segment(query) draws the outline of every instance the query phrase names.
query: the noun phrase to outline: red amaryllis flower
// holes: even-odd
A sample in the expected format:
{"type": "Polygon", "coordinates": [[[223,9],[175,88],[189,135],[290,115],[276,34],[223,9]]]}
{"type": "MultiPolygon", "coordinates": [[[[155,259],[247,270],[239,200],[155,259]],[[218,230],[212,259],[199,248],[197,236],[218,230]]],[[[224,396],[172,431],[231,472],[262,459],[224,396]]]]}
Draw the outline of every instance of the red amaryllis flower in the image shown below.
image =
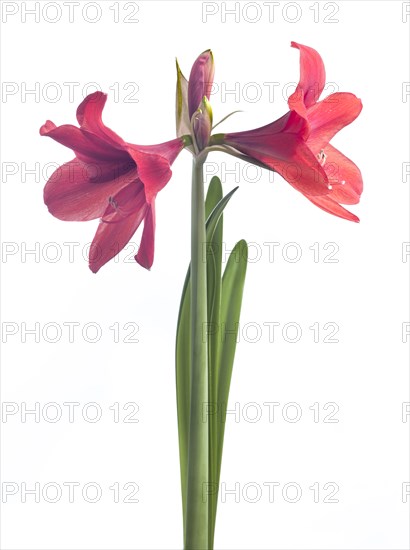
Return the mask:
{"type": "Polygon", "coordinates": [[[269,168],[278,172],[294,187],[301,192],[313,203],[328,212],[345,219],[353,221],[360,220],[340,205],[358,203],[363,187],[361,173],[357,166],[329,143],[332,137],[341,129],[352,122],[359,114],[362,108],[361,100],[350,93],[334,93],[321,102],[317,102],[325,84],[325,71],[323,62],[320,56],[314,49],[292,42],[292,46],[300,49],[300,81],[294,93],[289,99],[290,111],[277,121],[256,130],[213,136],[211,143],[220,144],[224,143],[245,155],[250,162],[256,161],[269,168]]]}
{"type": "Polygon", "coordinates": [[[170,167],[173,162],[185,145],[183,137],[159,145],[141,146],[128,143],[103,124],[101,116],[107,96],[98,91],[85,98],[77,110],[77,118],[80,128],[70,125],[56,126],[49,120],[41,127],[40,134],[51,137],[74,151],[75,159],[58,168],[51,176],[44,189],[44,201],[51,213],[59,219],[71,221],[83,221],[101,218],[99,225],[90,249],[89,265],[92,271],[96,272],[125,247],[143,220],[144,226],[139,250],[135,258],[138,263],[147,269],[151,267],[154,258],[155,204],[156,195],[168,182],[172,174],[170,167]]]}
{"type": "Polygon", "coordinates": [[[307,123],[307,130],[304,138],[309,148],[317,157],[328,177],[330,193],[323,196],[306,196],[309,200],[324,210],[341,217],[353,221],[360,221],[357,217],[338,204],[357,204],[364,187],[360,170],[354,163],[329,143],[337,132],[355,120],[362,110],[361,100],[351,93],[334,93],[321,101],[317,102],[325,86],[325,71],[323,62],[317,51],[312,48],[292,42],[292,47],[298,48],[300,52],[300,81],[294,93],[290,97],[288,102],[290,109],[302,116],[307,123]]]}

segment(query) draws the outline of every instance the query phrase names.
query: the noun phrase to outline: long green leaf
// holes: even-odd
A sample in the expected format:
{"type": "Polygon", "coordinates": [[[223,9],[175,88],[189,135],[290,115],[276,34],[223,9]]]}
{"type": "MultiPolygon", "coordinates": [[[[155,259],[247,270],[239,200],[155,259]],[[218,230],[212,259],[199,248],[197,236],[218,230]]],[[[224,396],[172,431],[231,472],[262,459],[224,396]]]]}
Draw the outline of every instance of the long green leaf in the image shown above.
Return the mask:
{"type": "Polygon", "coordinates": [[[187,479],[189,428],[191,383],[190,364],[191,351],[190,320],[191,289],[190,278],[187,276],[184,284],[177,328],[176,349],[176,384],[177,396],[178,428],[180,460],[181,486],[183,511],[184,537],[185,537],[186,506],[187,492],[187,479]]]}
{"type": "Polygon", "coordinates": [[[220,408],[218,416],[218,449],[217,472],[217,485],[219,485],[226,415],[233,366],[236,348],[237,338],[244,285],[247,266],[248,249],[246,241],[242,240],[236,244],[231,253],[223,275],[222,286],[220,326],[220,337],[221,341],[218,380],[218,407],[220,408]]]}
{"type": "MultiPolygon", "coordinates": [[[[209,433],[209,477],[210,489],[208,496],[209,515],[208,536],[212,549],[214,532],[218,494],[216,489],[218,454],[217,396],[217,380],[218,370],[220,311],[221,293],[222,249],[223,227],[223,214],[221,214],[211,239],[207,243],[206,255],[207,269],[208,319],[206,334],[208,345],[208,374],[209,378],[208,391],[208,413],[207,417],[209,433]]],[[[213,178],[210,184],[215,200],[222,200],[222,188],[219,178],[213,178]]]]}

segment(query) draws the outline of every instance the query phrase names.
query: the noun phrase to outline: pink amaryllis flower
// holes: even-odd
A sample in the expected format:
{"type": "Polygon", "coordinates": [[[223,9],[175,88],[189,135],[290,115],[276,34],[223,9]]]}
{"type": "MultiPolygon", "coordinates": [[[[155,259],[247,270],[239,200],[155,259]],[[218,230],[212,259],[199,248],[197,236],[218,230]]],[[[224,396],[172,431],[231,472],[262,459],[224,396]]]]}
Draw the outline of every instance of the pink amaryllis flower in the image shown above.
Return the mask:
{"type": "Polygon", "coordinates": [[[155,214],[155,199],[157,194],[168,182],[172,174],[170,167],[173,162],[185,145],[184,138],[180,137],[171,141],[157,145],[145,146],[129,144],[103,124],[101,116],[107,96],[98,91],[85,98],[77,110],[77,118],[80,128],[72,125],[56,126],[49,120],[40,128],[40,134],[50,137],[75,151],[75,159],[58,168],[49,179],[44,190],[44,201],[51,213],[60,220],[83,221],[102,218],[90,248],[89,261],[90,269],[95,273],[126,246],[143,220],[144,227],[138,252],[135,258],[138,263],[148,269],[152,266],[154,254],[155,214]]]}
{"type": "Polygon", "coordinates": [[[249,131],[215,135],[211,140],[212,144],[225,144],[242,154],[250,162],[256,162],[279,173],[294,187],[313,203],[327,212],[348,220],[358,222],[359,218],[340,205],[358,203],[363,189],[363,183],[359,168],[349,159],[329,143],[333,136],[340,130],[355,120],[362,108],[362,102],[352,93],[335,93],[321,101],[317,102],[325,84],[325,71],[323,62],[317,51],[312,48],[292,42],[292,46],[300,49],[300,82],[288,102],[290,111],[278,120],[261,128],[249,131]]]}

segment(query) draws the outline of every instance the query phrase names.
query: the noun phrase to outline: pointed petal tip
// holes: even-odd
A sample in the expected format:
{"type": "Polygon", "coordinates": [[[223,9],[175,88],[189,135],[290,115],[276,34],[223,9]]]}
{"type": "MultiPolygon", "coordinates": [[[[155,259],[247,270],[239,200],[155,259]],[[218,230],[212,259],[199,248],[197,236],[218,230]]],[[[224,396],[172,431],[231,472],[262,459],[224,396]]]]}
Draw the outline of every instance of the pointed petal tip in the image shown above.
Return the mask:
{"type": "Polygon", "coordinates": [[[94,92],[86,96],[87,97],[83,100],[85,101],[86,100],[90,101],[97,100],[104,98],[105,99],[108,97],[106,93],[97,90],[97,91],[94,92]]]}
{"type": "Polygon", "coordinates": [[[86,126],[90,122],[94,122],[95,119],[101,118],[102,112],[106,103],[108,96],[107,94],[100,91],[96,91],[86,96],[77,108],[76,115],[78,123],[82,126],[86,126]]]}
{"type": "Polygon", "coordinates": [[[329,195],[319,196],[311,196],[305,195],[308,200],[309,200],[318,207],[328,213],[345,220],[357,223],[360,221],[358,217],[350,211],[346,209],[329,195]]]}
{"type": "Polygon", "coordinates": [[[300,43],[295,41],[291,41],[291,47],[294,48],[301,50],[304,50],[302,49],[306,48],[313,49],[304,45],[300,43]]]}
{"type": "Polygon", "coordinates": [[[139,254],[138,254],[134,256],[135,261],[142,267],[146,269],[147,271],[151,271],[152,263],[149,262],[147,258],[142,255],[140,257],[139,254]]]}
{"type": "Polygon", "coordinates": [[[308,50],[312,50],[317,53],[315,49],[310,46],[307,46],[298,42],[294,41],[291,41],[291,47],[296,48],[300,50],[304,50],[304,49],[308,50]]]}
{"type": "MultiPolygon", "coordinates": [[[[77,119],[83,115],[86,108],[88,104],[93,103],[97,103],[102,111],[109,95],[101,91],[96,91],[86,96],[80,104],[77,109],[77,119]]],[[[77,121],[81,124],[80,120],[77,121]]]]}
{"type": "Polygon", "coordinates": [[[41,136],[45,136],[51,131],[56,128],[56,126],[52,121],[48,120],[40,127],[40,128],[39,132],[41,136]]]}

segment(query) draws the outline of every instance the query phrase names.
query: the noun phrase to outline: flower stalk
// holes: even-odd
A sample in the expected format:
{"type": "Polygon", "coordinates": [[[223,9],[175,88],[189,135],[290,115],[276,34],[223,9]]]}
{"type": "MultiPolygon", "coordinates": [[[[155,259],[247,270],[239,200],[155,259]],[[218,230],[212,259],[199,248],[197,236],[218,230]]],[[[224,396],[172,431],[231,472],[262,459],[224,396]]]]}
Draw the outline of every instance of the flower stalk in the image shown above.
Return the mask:
{"type": "Polygon", "coordinates": [[[204,488],[207,487],[209,475],[209,448],[208,423],[203,421],[203,406],[208,400],[208,373],[207,340],[203,338],[203,333],[207,323],[207,283],[206,262],[203,253],[206,242],[203,165],[205,160],[204,155],[193,158],[192,181],[191,242],[191,392],[191,402],[188,447],[188,465],[186,525],[185,539],[186,543],[186,550],[208,550],[208,524],[209,520],[208,503],[204,495],[204,488]]]}

